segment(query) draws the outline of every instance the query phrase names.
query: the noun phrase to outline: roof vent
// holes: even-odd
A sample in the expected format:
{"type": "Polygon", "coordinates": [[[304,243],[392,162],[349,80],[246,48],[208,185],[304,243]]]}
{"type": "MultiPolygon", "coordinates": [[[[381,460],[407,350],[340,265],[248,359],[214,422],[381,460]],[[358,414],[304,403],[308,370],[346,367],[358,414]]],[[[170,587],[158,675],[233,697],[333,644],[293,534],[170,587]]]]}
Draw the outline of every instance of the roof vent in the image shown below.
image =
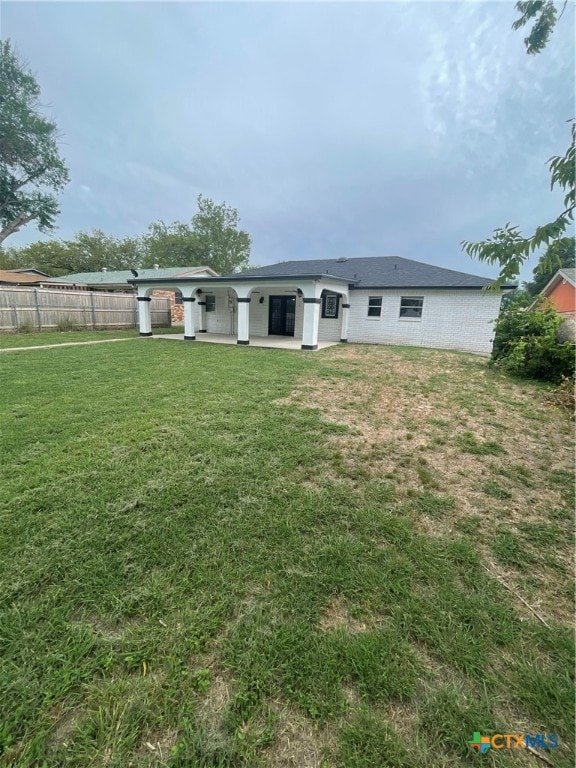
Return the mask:
{"type": "Polygon", "coordinates": [[[158,265],[157,263],[153,265],[153,269],[155,270],[159,270],[159,263],[158,265]]]}
{"type": "Polygon", "coordinates": [[[345,257],[341,257],[336,260],[337,263],[342,263],[347,262],[348,259],[345,257]]]}
{"type": "Polygon", "coordinates": [[[108,273],[108,269],[107,267],[103,267],[102,270],[102,272],[106,273],[107,271],[108,273]]]}

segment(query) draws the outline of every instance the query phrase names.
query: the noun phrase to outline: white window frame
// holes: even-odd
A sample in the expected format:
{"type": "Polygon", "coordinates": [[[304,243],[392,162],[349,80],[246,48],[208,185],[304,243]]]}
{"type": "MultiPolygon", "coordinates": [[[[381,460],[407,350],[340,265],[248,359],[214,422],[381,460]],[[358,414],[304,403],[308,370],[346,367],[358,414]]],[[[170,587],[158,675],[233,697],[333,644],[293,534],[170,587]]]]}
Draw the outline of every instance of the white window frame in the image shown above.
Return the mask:
{"type": "MultiPolygon", "coordinates": [[[[400,300],[399,311],[398,319],[403,322],[421,322],[423,314],[424,300],[424,296],[401,296],[400,300]],[[419,316],[402,316],[402,309],[407,309],[410,307],[403,307],[403,301],[415,302],[413,301],[420,302],[419,308],[420,312],[419,316]]],[[[416,310],[418,307],[413,305],[411,308],[416,310]]]]}
{"type": "Polygon", "coordinates": [[[382,314],[382,310],[383,296],[368,296],[367,318],[370,320],[379,320],[382,314]],[[378,309],[378,314],[370,314],[370,309],[378,309]]]}

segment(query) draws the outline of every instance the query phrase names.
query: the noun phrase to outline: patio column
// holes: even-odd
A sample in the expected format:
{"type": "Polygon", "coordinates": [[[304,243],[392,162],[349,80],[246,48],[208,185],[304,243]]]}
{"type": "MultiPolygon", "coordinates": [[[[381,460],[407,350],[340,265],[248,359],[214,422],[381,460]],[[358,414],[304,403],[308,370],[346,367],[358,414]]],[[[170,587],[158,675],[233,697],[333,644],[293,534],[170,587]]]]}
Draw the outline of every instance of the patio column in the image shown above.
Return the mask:
{"type": "Polygon", "coordinates": [[[199,326],[198,333],[207,333],[206,326],[206,300],[198,300],[199,311],[200,309],[199,326]]]}
{"type": "Polygon", "coordinates": [[[237,345],[249,345],[249,317],[250,303],[251,299],[248,297],[238,297],[237,300],[238,311],[237,328],[237,345]]]}
{"type": "Polygon", "coordinates": [[[150,307],[151,297],[147,296],[137,296],[139,319],[139,326],[140,336],[152,336],[151,313],[150,307]]]}
{"type": "Polygon", "coordinates": [[[195,340],[194,306],[194,302],[196,301],[195,297],[183,296],[184,314],[184,340],[195,340]]]}
{"type": "Polygon", "coordinates": [[[301,349],[306,350],[316,350],[318,347],[318,336],[321,298],[303,298],[304,307],[302,340],[301,349]]]}
{"type": "Polygon", "coordinates": [[[349,303],[341,303],[342,310],[341,335],[340,342],[345,343],[347,341],[350,305],[349,303]]]}

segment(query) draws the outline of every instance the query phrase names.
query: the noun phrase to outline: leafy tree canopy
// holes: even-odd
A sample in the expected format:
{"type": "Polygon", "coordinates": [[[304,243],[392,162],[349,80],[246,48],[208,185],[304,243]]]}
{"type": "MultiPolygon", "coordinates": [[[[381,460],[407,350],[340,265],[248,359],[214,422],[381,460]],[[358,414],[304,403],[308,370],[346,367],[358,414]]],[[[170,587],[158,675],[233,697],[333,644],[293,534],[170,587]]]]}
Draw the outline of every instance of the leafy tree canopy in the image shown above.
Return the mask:
{"type": "MultiPolygon", "coordinates": [[[[551,157],[548,161],[551,178],[551,189],[558,188],[564,192],[563,211],[552,221],[537,227],[532,235],[524,236],[517,227],[508,223],[503,227],[497,228],[489,238],[481,242],[462,241],[462,247],[467,254],[489,264],[497,264],[501,268],[495,285],[500,285],[517,277],[524,262],[535,252],[541,248],[545,249],[541,266],[542,271],[557,268],[559,255],[570,240],[574,246],[574,239],[565,235],[573,223],[576,200],[575,188],[576,152],[576,125],[571,119],[571,141],[565,155],[551,157]]],[[[559,17],[553,0],[528,0],[515,3],[521,15],[513,24],[513,29],[519,29],[533,22],[532,29],[524,41],[528,54],[535,54],[545,49],[559,17]]]]}
{"type": "Polygon", "coordinates": [[[250,236],[244,231],[238,229],[239,217],[237,210],[223,203],[218,205],[208,198],[198,195],[198,211],[192,219],[192,225],[205,254],[205,263],[219,273],[224,275],[248,268],[251,242],[250,236]]]}
{"type": "Polygon", "coordinates": [[[533,271],[533,280],[525,284],[525,287],[530,296],[536,296],[547,284],[552,278],[559,268],[572,268],[576,266],[575,249],[575,241],[574,237],[562,238],[551,245],[546,254],[542,256],[533,271]]]}
{"type": "Polygon", "coordinates": [[[68,171],[58,151],[57,125],[40,114],[40,89],[33,75],[17,57],[10,40],[0,41],[0,244],[8,237],[29,223],[35,221],[41,233],[53,230],[59,209],[55,193],[61,191],[68,181],[68,171]]]}
{"type": "Polygon", "coordinates": [[[10,248],[0,251],[0,268],[35,267],[53,276],[82,272],[99,271],[105,267],[111,270],[125,270],[131,268],[150,268],[157,263],[160,267],[185,266],[210,266],[221,275],[247,268],[250,251],[250,238],[248,233],[238,229],[239,219],[237,211],[224,203],[218,205],[208,198],[198,196],[198,212],[194,215],[190,224],[175,222],[169,225],[161,221],[152,223],[144,236],[133,238],[116,238],[96,229],[89,232],[80,232],[71,240],[37,242],[21,248],[10,248]]]}
{"type": "Polygon", "coordinates": [[[128,238],[120,239],[109,236],[100,230],[93,230],[89,232],[79,232],[73,240],[38,242],[16,249],[6,249],[0,263],[5,268],[34,267],[53,276],[58,276],[80,272],[100,271],[105,267],[112,270],[124,270],[141,260],[141,241],[136,238],[128,238]]]}

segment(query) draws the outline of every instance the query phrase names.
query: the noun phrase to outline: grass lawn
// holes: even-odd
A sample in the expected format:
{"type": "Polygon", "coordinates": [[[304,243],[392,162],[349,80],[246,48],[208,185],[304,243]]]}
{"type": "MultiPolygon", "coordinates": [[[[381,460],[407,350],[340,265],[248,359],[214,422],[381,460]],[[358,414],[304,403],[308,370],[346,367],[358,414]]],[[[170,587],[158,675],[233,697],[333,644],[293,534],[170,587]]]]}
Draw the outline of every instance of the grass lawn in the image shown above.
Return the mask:
{"type": "MultiPolygon", "coordinates": [[[[10,348],[48,345],[125,338],[139,338],[139,329],[133,328],[129,329],[109,330],[93,330],[54,331],[25,333],[0,334],[0,350],[10,348]]],[[[183,326],[153,328],[154,334],[183,333],[183,326]]]]}
{"type": "Polygon", "coordinates": [[[0,472],[0,766],[205,767],[268,766],[276,768],[433,768],[443,766],[543,766],[547,763],[522,749],[491,749],[482,757],[467,745],[474,733],[558,733],[562,747],[539,752],[553,766],[573,766],[572,422],[544,401],[544,388],[494,374],[479,357],[431,350],[344,345],[313,353],[134,340],[130,343],[42,350],[0,356],[2,460],[0,472]]]}

